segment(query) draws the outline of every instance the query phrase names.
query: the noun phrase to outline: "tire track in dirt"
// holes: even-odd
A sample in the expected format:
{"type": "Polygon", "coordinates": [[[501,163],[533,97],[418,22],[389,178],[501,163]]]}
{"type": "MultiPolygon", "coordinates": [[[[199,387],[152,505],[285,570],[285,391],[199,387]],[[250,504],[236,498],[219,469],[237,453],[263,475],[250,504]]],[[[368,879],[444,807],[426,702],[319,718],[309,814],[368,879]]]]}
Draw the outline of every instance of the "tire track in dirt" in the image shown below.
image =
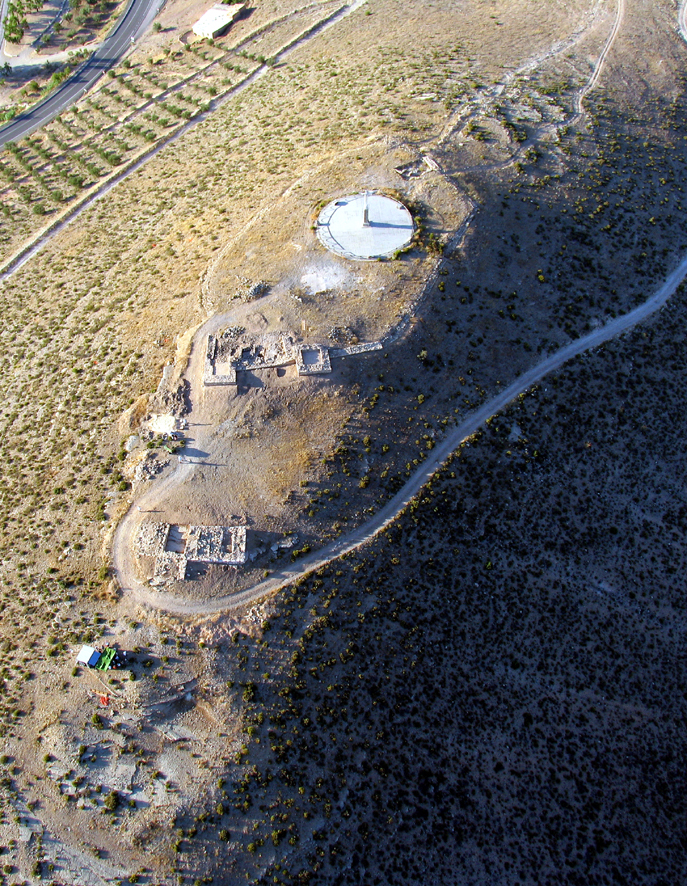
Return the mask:
{"type": "MultiPolygon", "coordinates": [[[[134,530],[138,527],[131,510],[125,515],[115,533],[113,555],[115,571],[121,588],[138,603],[176,615],[208,615],[251,605],[364,545],[392,523],[461,444],[478,430],[491,418],[547,375],[575,357],[585,353],[619,335],[641,322],[665,305],[687,274],[687,256],[668,277],[662,286],[644,304],[555,352],[525,372],[492,399],[464,419],[437,448],[432,458],[422,464],[398,492],[368,521],[354,531],[275,573],[271,577],[243,591],[204,602],[185,602],[170,594],[150,591],[137,582],[125,551],[133,544],[134,530]]],[[[584,113],[584,98],[597,85],[605,61],[621,28],[625,12],[625,0],[619,0],[613,26],[589,79],[579,91],[576,100],[577,111],[571,122],[578,120],[584,113]]],[[[145,502],[158,503],[161,498],[160,494],[182,479],[182,474],[175,472],[161,486],[147,494],[145,502]]],[[[680,27],[685,25],[686,0],[679,12],[680,27]]],[[[207,322],[195,337],[194,352],[205,329],[207,322]]],[[[196,385],[200,385],[198,367],[188,375],[196,377],[196,385]]]]}
{"type": "MultiPolygon", "coordinates": [[[[310,574],[337,559],[363,546],[386,528],[396,519],[458,447],[519,396],[569,361],[600,346],[638,325],[663,307],[687,276],[687,255],[651,297],[640,306],[550,354],[516,379],[489,401],[470,414],[438,445],[431,458],[421,465],[399,491],[368,521],[349,534],[306,556],[246,590],[205,602],[184,602],[170,594],[149,591],[136,582],[136,587],[122,587],[123,592],[140,604],[176,615],[207,615],[249,606],[277,592],[294,581],[310,574]]],[[[115,571],[120,580],[130,572],[123,567],[127,553],[125,540],[132,537],[133,514],[131,509],[122,520],[115,536],[115,571]]]]}
{"type": "MultiPolygon", "coordinates": [[[[124,169],[112,175],[76,206],[69,210],[45,230],[33,237],[0,265],[0,282],[7,280],[40,251],[58,234],[117,185],[141,168],[161,151],[181,138],[191,129],[228,101],[234,98],[271,70],[271,66],[265,63],[246,76],[223,95],[211,101],[209,110],[199,113],[165,139],[161,140],[133,161],[124,169]]],[[[274,54],[275,61],[283,59],[312,39],[345,18],[365,4],[368,0],[354,0],[349,4],[344,4],[289,42],[274,54]]],[[[258,29],[238,45],[245,45],[248,40],[276,22],[271,22],[258,29]]],[[[292,17],[319,5],[319,3],[301,8],[291,13],[292,17]]],[[[177,86],[167,91],[173,94],[177,86]]],[[[198,76],[197,71],[189,81],[198,76]]],[[[280,18],[276,23],[282,23],[280,18]]]]}

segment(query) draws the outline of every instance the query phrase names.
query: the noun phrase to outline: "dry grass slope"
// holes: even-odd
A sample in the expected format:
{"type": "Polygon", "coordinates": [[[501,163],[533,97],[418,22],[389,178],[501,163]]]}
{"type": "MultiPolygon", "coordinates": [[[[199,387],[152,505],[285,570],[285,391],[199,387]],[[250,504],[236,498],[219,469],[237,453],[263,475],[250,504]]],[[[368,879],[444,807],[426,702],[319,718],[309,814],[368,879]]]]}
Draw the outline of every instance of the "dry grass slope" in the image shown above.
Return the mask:
{"type": "MultiPolygon", "coordinates": [[[[391,150],[429,148],[454,184],[482,206],[466,243],[443,261],[409,337],[338,380],[348,393],[337,441],[309,470],[298,524],[314,538],[337,533],[388,497],[453,421],[538,357],[645,296],[684,249],[680,183],[685,171],[684,47],[675,34],[671,4],[641,2],[632,7],[583,129],[565,127],[614,10],[585,4],[431,4],[373,0],[211,114],[93,206],[2,286],[1,541],[2,621],[1,657],[3,842],[17,841],[32,808],[49,827],[45,840],[11,844],[23,877],[48,872],[52,832],[80,844],[92,861],[62,855],[55,876],[85,880],[102,848],[110,881],[132,874],[141,882],[193,882],[221,871],[226,882],[290,883],[486,882],[653,883],[683,880],[683,682],[678,665],[683,633],[681,366],[684,362],[683,297],[648,327],[579,362],[490,424],[374,546],[300,584],[246,619],[197,624],[155,621],[109,602],[107,555],[112,520],[129,502],[118,416],[154,388],[181,335],[211,310],[200,281],[215,256],[263,208],[334,155],[381,144],[391,150]],[[112,710],[93,723],[87,684],[71,670],[71,647],[101,636],[144,648],[127,699],[149,712],[163,690],[172,698],[153,725],[183,724],[194,736],[169,746],[151,726],[132,738],[112,710]],[[129,806],[105,812],[76,737],[103,738],[100,725],[139,789],[153,793],[160,807],[129,806]],[[46,772],[51,747],[71,762],[72,802],[46,772]],[[553,56],[546,50],[581,27],[587,16],[592,28],[553,56]],[[536,65],[495,91],[512,70],[534,58],[536,65]],[[65,807],[74,834],[63,833],[65,807]]],[[[0,162],[45,196],[59,184],[60,141],[76,145],[92,181],[110,165],[95,147],[129,156],[147,143],[142,117],[156,140],[170,129],[138,106],[216,57],[207,78],[225,78],[216,47],[150,65],[137,57],[90,101],[93,115],[74,112],[0,162]]],[[[212,95],[201,77],[186,82],[173,103],[191,112],[212,95]]],[[[11,197],[7,248],[36,227],[11,197]]],[[[399,263],[399,289],[408,281],[419,252],[399,263]]]]}

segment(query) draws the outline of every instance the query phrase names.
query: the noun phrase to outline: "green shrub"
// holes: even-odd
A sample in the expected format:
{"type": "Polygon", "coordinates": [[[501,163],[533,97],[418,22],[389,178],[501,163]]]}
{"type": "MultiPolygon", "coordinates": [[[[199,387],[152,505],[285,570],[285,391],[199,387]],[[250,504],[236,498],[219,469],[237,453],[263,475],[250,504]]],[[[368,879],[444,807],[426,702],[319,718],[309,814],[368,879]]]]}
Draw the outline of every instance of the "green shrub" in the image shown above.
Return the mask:
{"type": "Polygon", "coordinates": [[[120,798],[117,792],[113,790],[108,794],[105,797],[103,801],[103,805],[106,810],[110,812],[114,812],[118,807],[120,803],[120,798]]]}

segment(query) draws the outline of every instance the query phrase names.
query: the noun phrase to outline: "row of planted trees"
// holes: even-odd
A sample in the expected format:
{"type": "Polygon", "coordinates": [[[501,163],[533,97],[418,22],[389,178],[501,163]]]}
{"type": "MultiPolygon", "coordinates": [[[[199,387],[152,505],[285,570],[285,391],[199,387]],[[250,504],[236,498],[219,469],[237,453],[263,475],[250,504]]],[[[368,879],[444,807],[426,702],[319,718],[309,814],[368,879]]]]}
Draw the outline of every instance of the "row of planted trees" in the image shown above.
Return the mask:
{"type": "Polygon", "coordinates": [[[27,13],[35,12],[42,8],[43,4],[43,0],[11,0],[8,7],[4,30],[6,39],[14,43],[19,43],[22,39],[25,31],[28,26],[26,18],[27,13]]]}

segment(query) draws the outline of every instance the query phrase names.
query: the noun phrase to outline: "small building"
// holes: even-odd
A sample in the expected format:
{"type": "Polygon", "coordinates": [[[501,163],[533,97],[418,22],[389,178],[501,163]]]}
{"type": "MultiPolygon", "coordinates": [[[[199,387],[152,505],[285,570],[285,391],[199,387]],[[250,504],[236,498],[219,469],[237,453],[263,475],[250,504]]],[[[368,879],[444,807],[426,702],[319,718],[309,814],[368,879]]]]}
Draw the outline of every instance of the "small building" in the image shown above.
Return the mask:
{"type": "Polygon", "coordinates": [[[245,4],[236,4],[216,3],[202,15],[200,19],[193,25],[193,32],[198,38],[214,39],[225,34],[233,22],[243,10],[245,4]]]}
{"type": "Polygon", "coordinates": [[[77,664],[83,664],[89,667],[96,667],[100,661],[101,653],[93,647],[87,646],[83,646],[77,657],[77,664]]]}

